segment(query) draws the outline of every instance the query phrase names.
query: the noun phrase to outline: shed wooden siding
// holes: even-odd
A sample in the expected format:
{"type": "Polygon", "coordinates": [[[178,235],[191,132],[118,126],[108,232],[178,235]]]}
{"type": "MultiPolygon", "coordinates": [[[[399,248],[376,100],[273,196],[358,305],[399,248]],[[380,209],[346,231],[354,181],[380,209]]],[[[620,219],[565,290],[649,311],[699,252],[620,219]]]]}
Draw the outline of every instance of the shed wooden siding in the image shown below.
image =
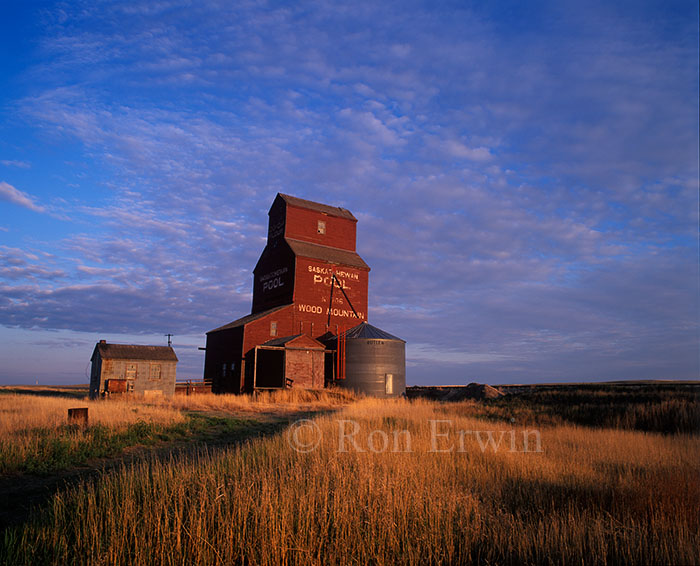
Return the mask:
{"type": "Polygon", "coordinates": [[[128,376],[133,384],[133,394],[138,394],[146,396],[157,395],[172,396],[175,390],[176,372],[177,361],[163,360],[156,359],[152,360],[120,358],[116,359],[104,358],[96,348],[92,363],[90,390],[90,397],[96,398],[105,392],[107,380],[126,380],[128,376]],[[152,379],[152,369],[155,365],[159,367],[159,378],[152,379]]]}
{"type": "Polygon", "coordinates": [[[100,381],[100,391],[104,391],[104,384],[107,379],[127,379],[127,367],[136,366],[133,391],[136,394],[161,394],[167,396],[172,396],[175,390],[176,372],[176,362],[170,362],[159,360],[154,361],[131,359],[133,360],[103,360],[100,381]],[[151,380],[151,367],[155,365],[160,366],[160,378],[156,380],[151,380]]]}
{"type": "Polygon", "coordinates": [[[95,398],[99,395],[100,391],[104,391],[104,380],[101,379],[102,369],[102,360],[100,356],[93,354],[91,366],[91,372],[89,394],[91,398],[95,398]]]}
{"type": "Polygon", "coordinates": [[[270,340],[255,348],[258,362],[256,371],[255,386],[263,388],[268,387],[287,387],[307,389],[319,389],[325,386],[325,346],[318,341],[305,335],[301,334],[270,340]]]}
{"type": "Polygon", "coordinates": [[[309,350],[285,350],[285,377],[292,380],[292,388],[315,389],[319,389],[324,387],[324,356],[323,351],[309,350]]]}

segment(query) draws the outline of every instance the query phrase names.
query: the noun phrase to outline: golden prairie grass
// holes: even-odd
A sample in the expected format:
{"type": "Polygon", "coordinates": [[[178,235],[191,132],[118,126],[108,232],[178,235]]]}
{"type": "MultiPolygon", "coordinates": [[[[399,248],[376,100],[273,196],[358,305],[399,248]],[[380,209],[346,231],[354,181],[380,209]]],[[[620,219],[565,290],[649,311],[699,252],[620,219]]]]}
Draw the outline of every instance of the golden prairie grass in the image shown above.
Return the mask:
{"type": "Polygon", "coordinates": [[[0,437],[7,437],[35,429],[56,429],[67,424],[67,412],[69,408],[88,407],[89,425],[100,425],[115,429],[124,428],[137,422],[168,424],[184,421],[183,411],[219,412],[234,415],[245,415],[261,413],[283,414],[339,408],[359,398],[354,394],[343,390],[321,391],[295,390],[281,390],[279,391],[261,392],[255,395],[217,395],[213,394],[177,395],[170,398],[148,397],[115,397],[108,400],[95,400],[13,393],[0,395],[0,437]]]}
{"type": "Polygon", "coordinates": [[[672,435],[560,425],[538,428],[542,451],[525,452],[519,439],[511,451],[509,432],[522,433],[521,428],[505,423],[486,423],[467,414],[449,414],[437,403],[362,399],[337,413],[320,415],[293,434],[295,429],[219,453],[165,462],[147,461],[55,497],[48,512],[23,528],[7,531],[0,554],[13,564],[56,563],[89,564],[494,564],[697,564],[700,560],[698,527],[700,438],[696,435],[672,435]],[[476,432],[505,432],[506,444],[482,443],[476,432]],[[292,449],[290,439],[307,448],[319,440],[317,448],[304,453],[292,449]]]}
{"type": "Polygon", "coordinates": [[[38,395],[5,393],[0,396],[0,474],[19,471],[38,471],[44,473],[83,463],[94,457],[114,456],[128,446],[150,441],[155,437],[167,435],[168,429],[186,422],[188,413],[195,412],[213,415],[250,418],[287,417],[292,414],[330,410],[351,402],[355,398],[352,394],[339,391],[298,391],[289,390],[264,393],[254,396],[239,396],[202,394],[169,398],[117,397],[106,400],[94,400],[38,395]],[[68,408],[88,407],[89,427],[71,426],[67,419],[68,408]]]}
{"type": "Polygon", "coordinates": [[[337,409],[358,399],[357,395],[347,390],[340,389],[316,390],[285,389],[274,391],[261,391],[253,395],[221,395],[209,393],[189,395],[176,395],[169,399],[162,399],[156,402],[162,405],[182,410],[214,412],[237,415],[253,415],[258,414],[287,415],[293,413],[319,411],[337,409]]]}
{"type": "MultiPolygon", "coordinates": [[[[83,399],[15,394],[2,394],[0,398],[0,473],[23,471],[35,471],[46,472],[80,463],[91,457],[108,455],[128,443],[127,430],[141,427],[171,426],[186,421],[182,412],[172,407],[121,400],[108,403],[83,399]],[[68,408],[88,408],[89,426],[85,428],[69,424],[67,418],[68,408]]],[[[138,441],[139,435],[131,435],[134,441],[138,441]]]]}
{"type": "Polygon", "coordinates": [[[166,404],[158,404],[128,400],[93,401],[85,399],[73,399],[60,397],[14,394],[0,395],[0,437],[6,437],[24,433],[32,429],[43,428],[56,429],[67,424],[67,413],[69,408],[88,407],[89,424],[106,426],[112,428],[122,428],[139,421],[167,424],[185,420],[180,410],[166,404]]]}

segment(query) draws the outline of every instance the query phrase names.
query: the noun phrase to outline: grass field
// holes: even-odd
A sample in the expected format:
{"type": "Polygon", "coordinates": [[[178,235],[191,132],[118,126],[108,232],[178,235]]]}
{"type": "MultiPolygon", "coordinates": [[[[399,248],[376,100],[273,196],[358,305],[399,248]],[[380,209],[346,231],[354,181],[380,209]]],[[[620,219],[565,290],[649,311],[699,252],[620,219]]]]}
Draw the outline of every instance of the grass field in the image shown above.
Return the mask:
{"type": "MultiPolygon", "coordinates": [[[[249,424],[282,418],[284,425],[248,436],[244,443],[212,444],[194,428],[185,432],[205,448],[192,453],[181,451],[164,458],[146,456],[94,479],[79,482],[55,494],[28,521],[6,528],[0,540],[0,561],[4,564],[686,564],[700,564],[700,437],[697,430],[667,426],[674,414],[693,423],[698,411],[696,389],[635,391],[626,401],[638,418],[619,418],[624,401],[585,389],[560,391],[560,410],[549,392],[484,402],[439,403],[422,400],[383,401],[322,393],[285,392],[282,396],[244,397],[183,397],[157,404],[135,403],[114,412],[129,416],[99,423],[117,435],[135,425],[130,410],[164,431],[195,419],[238,419],[249,424]],[[568,405],[577,394],[581,406],[602,397],[596,421],[588,423],[568,405]],[[662,432],[638,430],[645,421],[662,432]],[[639,394],[648,395],[640,406],[639,394]]],[[[11,435],[30,434],[19,425],[4,424],[11,435]]],[[[38,428],[65,426],[38,421],[38,428]]],[[[248,428],[225,432],[234,437],[248,428]]],[[[161,444],[173,440],[165,434],[161,444]]]]}
{"type": "Polygon", "coordinates": [[[49,388],[17,389],[0,387],[0,475],[17,472],[50,473],[84,464],[91,459],[116,456],[127,448],[137,446],[151,446],[171,442],[226,442],[230,437],[241,438],[255,435],[303,413],[329,410],[349,402],[353,397],[341,392],[332,394],[300,391],[284,391],[274,394],[264,393],[253,399],[247,396],[223,396],[211,395],[177,396],[172,399],[144,400],[115,399],[108,402],[88,400],[82,390],[82,397],[76,396],[76,389],[59,389],[55,397],[49,388]],[[83,427],[67,422],[68,408],[88,407],[89,427],[83,427]]]}

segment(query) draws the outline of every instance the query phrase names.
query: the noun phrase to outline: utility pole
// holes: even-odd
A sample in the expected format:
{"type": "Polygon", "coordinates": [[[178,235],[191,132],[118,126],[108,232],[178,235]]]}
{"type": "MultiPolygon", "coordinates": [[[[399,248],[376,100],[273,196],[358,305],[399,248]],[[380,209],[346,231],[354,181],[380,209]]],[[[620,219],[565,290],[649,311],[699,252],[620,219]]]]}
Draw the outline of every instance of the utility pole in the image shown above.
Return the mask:
{"type": "Polygon", "coordinates": [[[167,336],[168,340],[168,346],[171,347],[172,345],[171,337],[172,339],[173,335],[171,334],[166,334],[163,336],[167,336]]]}

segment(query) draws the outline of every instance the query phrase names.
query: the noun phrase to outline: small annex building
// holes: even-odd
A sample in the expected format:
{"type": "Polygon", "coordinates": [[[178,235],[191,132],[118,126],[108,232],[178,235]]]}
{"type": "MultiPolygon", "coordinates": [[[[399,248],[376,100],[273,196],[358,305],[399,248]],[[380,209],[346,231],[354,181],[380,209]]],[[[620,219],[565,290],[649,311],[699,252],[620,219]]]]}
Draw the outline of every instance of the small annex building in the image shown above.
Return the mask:
{"type": "Polygon", "coordinates": [[[325,384],[325,346],[321,342],[303,334],[273,339],[255,347],[254,362],[254,389],[274,389],[288,387],[294,387],[308,389],[322,389],[325,384]]]}
{"type": "Polygon", "coordinates": [[[99,397],[115,395],[172,396],[175,391],[177,356],[171,346],[154,346],[113,344],[101,339],[95,346],[91,359],[90,398],[94,399],[99,397]]]}

